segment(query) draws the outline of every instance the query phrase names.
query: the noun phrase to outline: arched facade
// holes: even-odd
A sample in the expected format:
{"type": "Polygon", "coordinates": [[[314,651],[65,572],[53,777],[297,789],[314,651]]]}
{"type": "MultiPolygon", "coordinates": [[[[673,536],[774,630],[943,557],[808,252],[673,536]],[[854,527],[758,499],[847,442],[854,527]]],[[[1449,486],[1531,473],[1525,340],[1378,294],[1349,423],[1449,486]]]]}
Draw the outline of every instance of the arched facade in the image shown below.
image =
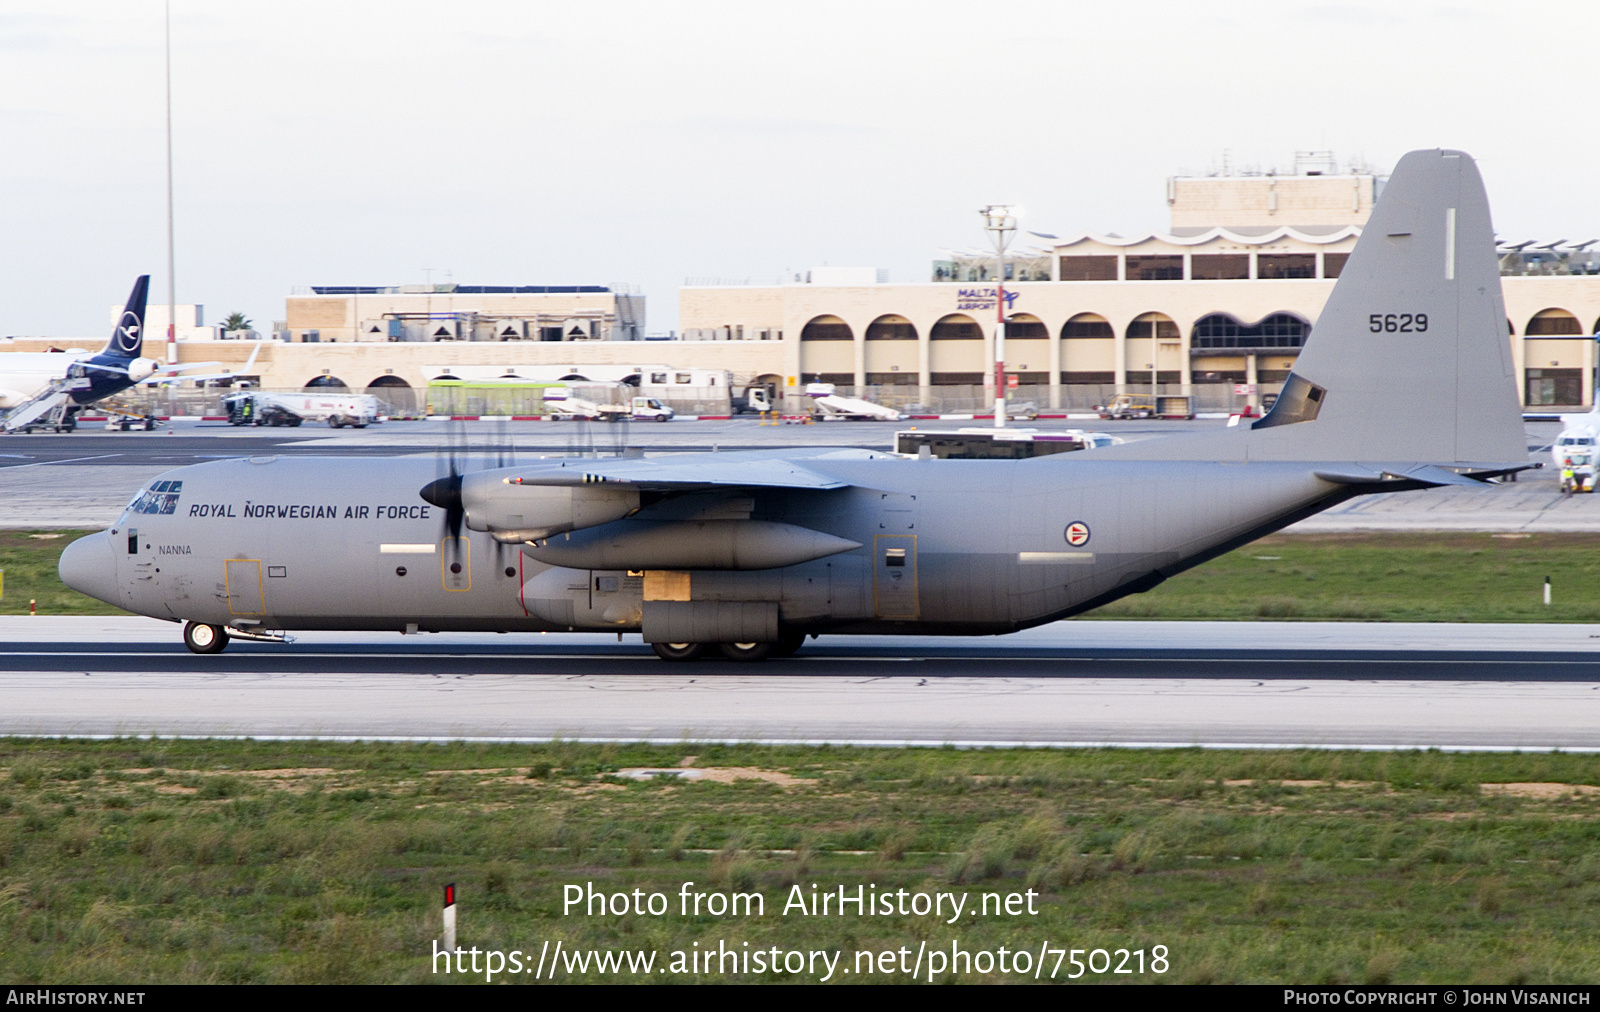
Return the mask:
{"type": "Polygon", "coordinates": [[[421,401],[419,394],[403,377],[389,373],[375,377],[368,385],[368,390],[375,393],[386,406],[386,411],[391,414],[398,412],[408,415],[416,411],[421,401]]]}
{"type": "Polygon", "coordinates": [[[801,329],[800,368],[803,380],[826,382],[847,386],[855,386],[858,373],[864,373],[864,361],[859,371],[853,329],[839,316],[825,314],[812,317],[801,329]]]}
{"type": "Polygon", "coordinates": [[[1529,320],[1524,332],[1527,337],[1556,337],[1583,336],[1583,330],[1576,316],[1564,309],[1556,308],[1547,308],[1537,313],[1529,320]]]}
{"type": "Polygon", "coordinates": [[[886,340],[903,340],[916,341],[918,336],[916,327],[905,317],[897,314],[887,314],[876,319],[866,328],[865,339],[869,341],[886,340]]]}
{"type": "Polygon", "coordinates": [[[940,318],[930,330],[930,340],[982,340],[984,336],[981,328],[977,321],[965,314],[950,314],[940,318]]]}
{"type": "Polygon", "coordinates": [[[1160,385],[1178,385],[1186,382],[1187,353],[1183,345],[1182,334],[1175,320],[1163,312],[1143,312],[1127,324],[1124,334],[1125,340],[1117,346],[1123,357],[1116,370],[1125,377],[1122,382],[1128,389],[1158,394],[1160,385]]]}
{"type": "Polygon", "coordinates": [[[814,318],[805,324],[801,332],[802,342],[821,341],[852,341],[853,334],[848,324],[837,316],[823,315],[814,318]]]}
{"type": "Polygon", "coordinates": [[[982,386],[989,369],[989,341],[978,321],[965,313],[943,315],[930,329],[929,365],[930,383],[934,386],[982,386]]]}
{"type": "Polygon", "coordinates": [[[317,388],[347,388],[347,384],[340,378],[326,373],[313,378],[304,385],[308,389],[317,388]]]}
{"type": "MultiPolygon", "coordinates": [[[[1029,313],[1018,313],[1006,318],[1006,373],[1017,376],[1020,386],[1036,388],[1050,385],[1051,374],[1059,370],[1059,353],[1050,337],[1050,328],[1036,315],[1029,313]]],[[[1036,391],[1018,395],[1019,399],[1038,401],[1039,397],[1036,391]]]]}
{"type": "Polygon", "coordinates": [[[1115,331],[1107,318],[1095,313],[1078,313],[1067,320],[1061,327],[1059,379],[1061,384],[1076,387],[1096,388],[1094,399],[1099,399],[1099,389],[1116,383],[1117,344],[1115,331]]]}
{"type": "Polygon", "coordinates": [[[1217,350],[1248,350],[1301,348],[1310,332],[1310,324],[1296,314],[1285,312],[1271,313],[1254,325],[1246,325],[1229,313],[1211,313],[1197,320],[1191,332],[1191,346],[1196,349],[1217,350]]]}
{"type": "Polygon", "coordinates": [[[1062,339],[1115,339],[1115,333],[1109,322],[1103,317],[1095,313],[1079,313],[1070,318],[1063,326],[1061,332],[1062,339]]]}
{"type": "Polygon", "coordinates": [[[917,328],[905,317],[894,313],[877,317],[866,329],[864,337],[867,343],[863,355],[864,380],[867,386],[914,386],[918,384],[919,368],[919,346],[917,328]]]}
{"type": "Polygon", "coordinates": [[[1018,313],[1006,319],[1006,333],[1007,341],[1016,340],[1046,340],[1049,336],[1049,328],[1036,316],[1029,313],[1018,313]]]}

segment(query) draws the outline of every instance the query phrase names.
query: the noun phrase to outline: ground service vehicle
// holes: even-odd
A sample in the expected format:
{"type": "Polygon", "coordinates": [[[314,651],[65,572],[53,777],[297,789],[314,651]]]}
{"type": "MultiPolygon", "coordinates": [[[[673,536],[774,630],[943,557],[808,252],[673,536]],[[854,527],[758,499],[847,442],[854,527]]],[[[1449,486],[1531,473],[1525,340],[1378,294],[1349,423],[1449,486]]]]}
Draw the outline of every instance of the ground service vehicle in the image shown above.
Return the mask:
{"type": "Polygon", "coordinates": [[[307,421],[326,421],[331,428],[351,427],[362,428],[381,421],[379,402],[374,395],[306,392],[298,394],[271,393],[252,390],[228,395],[222,399],[230,424],[238,426],[246,425],[297,426],[307,421]]]}

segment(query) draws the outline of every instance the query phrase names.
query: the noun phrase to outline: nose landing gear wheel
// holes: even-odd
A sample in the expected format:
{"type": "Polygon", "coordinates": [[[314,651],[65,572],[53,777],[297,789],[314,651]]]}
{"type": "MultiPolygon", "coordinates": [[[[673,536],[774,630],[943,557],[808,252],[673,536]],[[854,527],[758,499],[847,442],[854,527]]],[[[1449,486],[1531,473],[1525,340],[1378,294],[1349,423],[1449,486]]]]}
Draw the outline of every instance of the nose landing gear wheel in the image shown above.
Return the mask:
{"type": "Polygon", "coordinates": [[[720,650],[727,659],[735,661],[763,661],[773,654],[775,644],[768,642],[749,642],[745,643],[724,643],[719,645],[720,650]]]}
{"type": "Polygon", "coordinates": [[[799,633],[784,636],[778,643],[774,644],[771,656],[776,657],[788,657],[796,654],[805,642],[805,634],[799,633]]]}
{"type": "Polygon", "coordinates": [[[225,649],[229,641],[227,630],[220,626],[190,621],[184,628],[184,642],[188,649],[197,654],[215,654],[225,649]]]}
{"type": "Polygon", "coordinates": [[[650,644],[660,658],[670,661],[685,661],[697,659],[704,654],[705,644],[695,643],[669,643],[660,642],[650,644]]]}

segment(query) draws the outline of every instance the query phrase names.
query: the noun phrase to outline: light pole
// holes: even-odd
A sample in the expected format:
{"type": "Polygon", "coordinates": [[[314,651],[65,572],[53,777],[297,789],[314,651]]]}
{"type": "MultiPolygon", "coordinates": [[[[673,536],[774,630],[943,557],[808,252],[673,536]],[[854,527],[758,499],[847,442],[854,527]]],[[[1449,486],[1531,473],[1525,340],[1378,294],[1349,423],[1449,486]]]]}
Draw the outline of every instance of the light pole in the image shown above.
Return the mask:
{"type": "MultiPolygon", "coordinates": [[[[177,363],[177,351],[175,317],[175,266],[174,233],[172,120],[171,91],[170,0],[164,3],[165,45],[166,165],[168,292],[167,363],[170,367],[177,363]]],[[[169,387],[169,395],[173,388],[169,387]]]]}
{"type": "Polygon", "coordinates": [[[985,227],[997,252],[996,301],[997,316],[994,343],[994,377],[995,395],[994,422],[996,429],[1006,426],[1006,379],[1004,366],[1005,352],[1005,323],[1006,311],[1004,285],[1005,251],[1015,232],[1017,223],[1012,205],[990,205],[979,211],[985,217],[985,227]]]}

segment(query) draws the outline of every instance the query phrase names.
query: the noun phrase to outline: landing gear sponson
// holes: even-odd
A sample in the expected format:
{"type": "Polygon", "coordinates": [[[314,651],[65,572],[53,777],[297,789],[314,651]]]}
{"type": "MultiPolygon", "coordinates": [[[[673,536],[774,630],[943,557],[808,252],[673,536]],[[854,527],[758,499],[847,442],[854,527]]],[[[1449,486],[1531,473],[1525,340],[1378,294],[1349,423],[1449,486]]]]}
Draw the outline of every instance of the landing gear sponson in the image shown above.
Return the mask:
{"type": "Polygon", "coordinates": [[[752,662],[765,660],[771,657],[787,657],[797,652],[804,643],[804,633],[788,634],[778,642],[749,642],[710,644],[706,643],[651,643],[652,648],[661,659],[672,661],[685,661],[699,659],[715,651],[730,660],[752,662]]]}

